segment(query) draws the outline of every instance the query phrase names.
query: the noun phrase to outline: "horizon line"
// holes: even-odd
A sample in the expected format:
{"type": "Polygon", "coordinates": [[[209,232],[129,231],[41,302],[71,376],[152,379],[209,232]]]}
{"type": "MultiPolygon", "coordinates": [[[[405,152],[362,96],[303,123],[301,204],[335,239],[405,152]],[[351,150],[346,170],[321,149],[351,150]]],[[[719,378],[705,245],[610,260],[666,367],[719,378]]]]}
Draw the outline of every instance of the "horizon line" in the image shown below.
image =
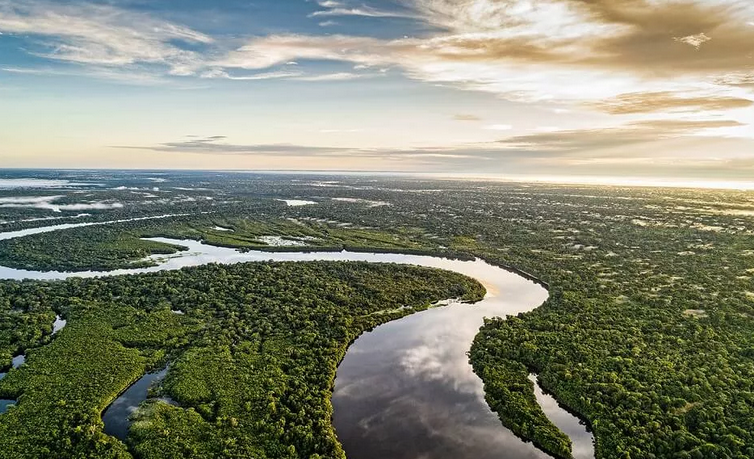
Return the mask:
{"type": "Polygon", "coordinates": [[[699,178],[647,177],[583,176],[533,175],[514,175],[471,173],[395,171],[355,170],[340,170],[244,169],[160,168],[128,168],[82,167],[55,168],[45,167],[0,167],[0,171],[47,171],[64,172],[68,171],[153,172],[239,173],[256,174],[287,175],[315,175],[419,177],[437,180],[449,180],[495,182],[531,184],[580,185],[605,187],[662,188],[723,190],[736,191],[754,191],[754,181],[709,179],[699,178]]]}

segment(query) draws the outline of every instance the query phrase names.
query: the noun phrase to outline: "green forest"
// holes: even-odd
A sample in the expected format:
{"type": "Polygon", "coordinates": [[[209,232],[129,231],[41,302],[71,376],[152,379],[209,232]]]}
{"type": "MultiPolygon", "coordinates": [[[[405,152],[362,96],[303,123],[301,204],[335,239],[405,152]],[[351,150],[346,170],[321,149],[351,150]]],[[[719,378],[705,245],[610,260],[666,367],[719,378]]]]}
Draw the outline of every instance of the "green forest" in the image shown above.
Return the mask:
{"type": "MultiPolygon", "coordinates": [[[[131,266],[146,254],[178,248],[146,245],[143,236],[184,237],[247,250],[266,247],[260,237],[269,235],[291,238],[306,244],[294,250],[369,250],[435,254],[464,258],[478,257],[498,266],[511,267],[542,280],[549,288],[550,298],[540,309],[514,317],[488,319],[470,350],[470,362],[485,384],[487,401],[510,430],[556,455],[568,455],[564,434],[545,428],[527,376],[536,372],[543,387],[562,404],[586,421],[595,433],[597,458],[625,459],[754,458],[754,193],[740,191],[613,187],[333,176],[269,176],[248,174],[205,179],[200,190],[174,192],[169,205],[144,204],[109,189],[103,197],[125,203],[116,215],[144,215],[147,207],[154,215],[173,212],[191,215],[70,230],[65,240],[52,233],[0,242],[0,264],[18,267],[79,270],[131,266]],[[296,207],[284,205],[279,199],[309,199],[317,204],[296,207]],[[106,242],[98,249],[95,228],[106,242]],[[70,252],[56,247],[63,239],[70,252]]],[[[239,406],[224,412],[211,399],[225,390],[187,378],[197,360],[223,369],[230,358],[225,350],[197,346],[208,323],[203,315],[223,311],[233,324],[245,324],[211,294],[200,314],[190,313],[171,329],[172,347],[138,347],[138,375],[169,360],[174,363],[162,389],[183,405],[181,410],[157,402],[142,410],[133,430],[134,452],[169,446],[156,433],[190,432],[185,438],[203,438],[191,448],[222,444],[220,433],[239,421],[239,406]]],[[[21,293],[49,285],[25,282],[5,284],[1,342],[4,362],[21,349],[32,348],[27,368],[12,372],[0,383],[1,395],[18,395],[38,356],[76,330],[75,321],[46,347],[55,311],[75,318],[70,305],[21,293]]],[[[307,413],[308,404],[297,399],[297,403],[265,405],[287,424],[265,423],[252,437],[264,440],[297,431],[297,440],[286,443],[300,455],[306,445],[322,441],[322,456],[340,450],[331,435],[307,437],[303,432],[324,432],[292,424],[282,413],[307,413]]],[[[252,327],[238,330],[235,325],[221,331],[241,337],[255,349],[286,350],[284,343],[252,327]]],[[[127,296],[113,292],[113,303],[140,311],[158,307],[151,288],[127,296]]],[[[285,366],[265,366],[256,354],[233,365],[258,369],[273,393],[280,390],[272,368],[288,371],[285,366]]],[[[47,224],[23,221],[40,215],[37,210],[14,210],[4,227],[15,230],[47,224]]],[[[352,319],[339,343],[345,346],[356,331],[372,327],[352,319]]],[[[167,183],[189,189],[193,179],[177,174],[167,183]]],[[[354,305],[363,300],[346,290],[341,300],[354,305]]],[[[92,285],[113,281],[68,281],[59,285],[92,285]]],[[[96,211],[90,219],[103,222],[114,215],[96,211]]],[[[227,448],[263,448],[262,441],[227,448]]],[[[96,409],[113,397],[113,390],[94,405],[96,409]]],[[[125,185],[147,187],[138,176],[125,185]]],[[[84,294],[79,307],[82,311],[91,308],[84,294]]],[[[97,444],[112,445],[112,440],[87,438],[97,444]]],[[[288,295],[289,286],[282,288],[273,295],[288,295]]],[[[386,282],[384,295],[397,289],[386,282]]],[[[432,280],[424,275],[416,288],[432,280]]],[[[288,379],[286,391],[298,388],[288,379]]],[[[107,314],[106,320],[116,320],[119,314],[107,314]]],[[[122,377],[126,384],[136,376],[122,377]]]]}
{"type": "Polygon", "coordinates": [[[380,324],[426,308],[441,299],[458,298],[472,303],[484,297],[484,288],[474,280],[446,271],[398,265],[336,262],[251,263],[227,266],[209,265],[177,271],[86,280],[78,279],[56,282],[0,282],[0,307],[5,317],[13,316],[20,329],[2,328],[1,336],[6,357],[17,351],[13,344],[27,348],[27,362],[0,380],[0,398],[16,399],[18,404],[0,416],[0,458],[131,458],[196,458],[221,457],[292,458],[345,457],[332,429],[330,397],[336,368],[348,345],[362,333],[380,324]],[[149,370],[164,367],[169,362],[171,367],[160,391],[177,402],[178,407],[154,400],[138,411],[126,445],[102,432],[101,412],[132,383],[149,370]],[[49,335],[56,312],[68,320],[67,326],[53,337],[49,335]]]}

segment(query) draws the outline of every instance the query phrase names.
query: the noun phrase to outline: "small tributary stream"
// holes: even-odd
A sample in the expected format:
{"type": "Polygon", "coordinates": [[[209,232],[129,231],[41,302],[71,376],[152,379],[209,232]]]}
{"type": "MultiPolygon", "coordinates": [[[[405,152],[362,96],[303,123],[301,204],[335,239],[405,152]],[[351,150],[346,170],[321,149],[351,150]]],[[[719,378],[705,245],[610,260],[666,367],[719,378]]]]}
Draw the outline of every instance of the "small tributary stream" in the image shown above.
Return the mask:
{"type": "MultiPolygon", "coordinates": [[[[347,252],[239,252],[233,249],[210,246],[194,241],[154,238],[150,240],[189,247],[187,251],[171,256],[153,256],[160,266],[104,272],[67,273],[26,271],[0,267],[0,278],[64,279],[70,277],[106,276],[167,270],[210,263],[234,263],[258,261],[362,261],[382,263],[402,263],[450,270],[475,278],[487,288],[488,293],[484,300],[473,305],[453,304],[428,310],[385,324],[362,336],[352,344],[338,370],[332,399],[336,432],[350,459],[415,458],[450,459],[469,458],[480,459],[491,458],[525,459],[550,457],[529,443],[520,440],[504,427],[485,402],[482,381],[473,373],[466,354],[485,317],[511,315],[535,309],[547,299],[547,291],[541,286],[519,275],[481,261],[461,261],[428,256],[347,252]]],[[[128,417],[146,397],[149,386],[164,375],[164,371],[146,375],[122,394],[104,413],[105,431],[117,437],[124,438],[130,424],[128,417]]],[[[550,396],[544,394],[534,381],[537,398],[550,419],[572,438],[576,459],[590,459],[594,457],[592,436],[578,419],[561,408],[550,396]]]]}
{"type": "MultiPolygon", "coordinates": [[[[66,326],[67,322],[58,315],[57,315],[53,325],[52,335],[56,334],[66,326]]],[[[0,399],[0,414],[5,413],[11,406],[16,404],[16,400],[0,399]]],[[[24,364],[26,360],[26,354],[22,354],[14,357],[13,356],[11,368],[15,369],[24,364]]],[[[0,379],[2,379],[8,374],[4,372],[0,372],[0,379]]]]}

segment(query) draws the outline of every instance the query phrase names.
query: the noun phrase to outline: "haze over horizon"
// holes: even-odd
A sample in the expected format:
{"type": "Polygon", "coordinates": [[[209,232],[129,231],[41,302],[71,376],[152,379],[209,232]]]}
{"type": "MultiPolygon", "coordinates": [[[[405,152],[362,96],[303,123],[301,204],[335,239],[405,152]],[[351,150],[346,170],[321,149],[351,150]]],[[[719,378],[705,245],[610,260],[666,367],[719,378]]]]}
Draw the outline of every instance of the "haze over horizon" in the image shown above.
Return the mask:
{"type": "Polygon", "coordinates": [[[497,177],[545,177],[553,180],[590,181],[612,178],[615,182],[723,184],[753,180],[754,163],[754,3],[747,0],[379,0],[203,1],[131,0],[0,0],[0,167],[370,171],[497,177]]]}

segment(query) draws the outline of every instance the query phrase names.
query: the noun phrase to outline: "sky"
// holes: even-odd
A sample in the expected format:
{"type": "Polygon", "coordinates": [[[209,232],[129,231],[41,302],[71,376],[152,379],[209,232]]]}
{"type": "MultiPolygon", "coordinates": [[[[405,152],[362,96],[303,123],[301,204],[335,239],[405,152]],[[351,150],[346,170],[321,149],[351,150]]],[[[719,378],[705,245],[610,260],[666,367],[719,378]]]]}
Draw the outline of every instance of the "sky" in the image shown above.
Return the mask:
{"type": "Polygon", "coordinates": [[[754,181],[754,3],[750,0],[358,0],[0,0],[0,167],[392,171],[510,177],[614,177],[627,180],[754,181]]]}

